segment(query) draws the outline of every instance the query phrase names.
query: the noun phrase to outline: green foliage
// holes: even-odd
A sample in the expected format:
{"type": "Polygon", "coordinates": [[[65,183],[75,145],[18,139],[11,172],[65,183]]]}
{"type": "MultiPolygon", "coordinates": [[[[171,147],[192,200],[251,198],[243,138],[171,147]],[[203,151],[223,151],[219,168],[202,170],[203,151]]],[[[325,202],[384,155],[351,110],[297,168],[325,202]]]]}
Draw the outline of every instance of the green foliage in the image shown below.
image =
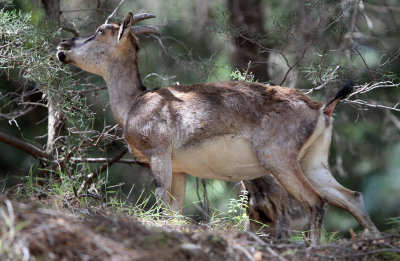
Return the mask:
{"type": "Polygon", "coordinates": [[[239,230],[244,231],[246,230],[245,226],[246,224],[249,220],[249,218],[247,214],[248,202],[248,191],[244,190],[242,190],[238,198],[232,198],[229,200],[228,209],[226,215],[223,215],[221,219],[222,221],[227,222],[228,227],[232,227],[239,230]]]}
{"type": "Polygon", "coordinates": [[[7,208],[0,207],[0,218],[3,219],[6,226],[0,226],[0,233],[2,236],[0,239],[0,255],[2,258],[2,260],[24,260],[25,255],[24,250],[14,244],[13,245],[13,240],[21,229],[22,229],[26,226],[25,222],[16,222],[12,207],[9,201],[6,201],[7,208]]]}
{"type": "Polygon", "coordinates": [[[230,199],[228,213],[234,219],[238,220],[242,220],[248,218],[246,211],[248,207],[248,191],[244,190],[240,192],[238,199],[230,199]]]}
{"type": "Polygon", "coordinates": [[[274,27],[278,32],[285,32],[293,30],[301,26],[301,24],[298,19],[300,19],[299,18],[296,11],[288,11],[290,12],[285,12],[278,14],[274,14],[273,18],[272,16],[274,27]]]}
{"type": "Polygon", "coordinates": [[[321,240],[321,244],[331,244],[336,242],[340,240],[341,238],[340,233],[336,231],[332,232],[327,231],[324,227],[322,227],[321,240]]]}
{"type": "Polygon", "coordinates": [[[400,254],[399,254],[395,252],[386,251],[388,252],[383,252],[379,255],[381,259],[381,260],[396,261],[400,261],[400,254]]]}
{"type": "Polygon", "coordinates": [[[207,29],[220,35],[224,37],[225,40],[230,40],[230,37],[233,36],[240,35],[243,29],[239,28],[233,28],[231,24],[230,23],[230,18],[231,14],[225,9],[216,9],[212,11],[213,24],[207,27],[207,29]]]}
{"type": "Polygon", "coordinates": [[[4,8],[11,7],[13,3],[13,0],[0,0],[0,8],[4,8]]]}
{"type": "Polygon", "coordinates": [[[392,229],[395,231],[400,231],[400,216],[396,217],[389,218],[387,221],[387,224],[392,226],[392,229]]]}
{"type": "Polygon", "coordinates": [[[41,31],[31,23],[31,14],[15,10],[10,11],[0,10],[0,24],[2,24],[1,32],[2,36],[0,41],[3,48],[1,50],[0,69],[7,70],[13,69],[17,67],[22,70],[22,77],[26,78],[41,84],[42,88],[47,90],[57,82],[59,72],[64,70],[59,67],[54,55],[54,45],[45,40],[48,36],[55,37],[56,33],[50,31],[46,32],[41,31]]]}
{"type": "Polygon", "coordinates": [[[254,81],[257,82],[254,78],[255,77],[253,73],[250,70],[251,61],[250,61],[246,70],[241,71],[238,69],[231,73],[231,76],[233,80],[241,81],[254,82],[254,81]]]}
{"type": "MultiPolygon", "coordinates": [[[[339,241],[342,237],[338,232],[329,232],[325,229],[324,225],[322,228],[321,237],[321,244],[324,245],[328,245],[339,241]]],[[[298,241],[296,242],[301,242],[305,241],[308,242],[309,240],[308,235],[309,237],[309,231],[293,231],[292,235],[291,236],[291,240],[298,241]]]]}
{"type": "MultiPolygon", "coordinates": [[[[78,156],[85,155],[85,146],[88,147],[86,140],[101,135],[97,132],[93,131],[94,115],[86,103],[86,99],[75,90],[76,81],[68,66],[62,65],[56,58],[56,41],[61,38],[61,32],[50,23],[45,26],[40,27],[32,21],[32,15],[18,10],[9,10],[1,9],[0,14],[1,33],[0,42],[0,74],[5,76],[10,81],[18,81],[28,83],[34,88],[35,92],[43,92],[42,99],[35,103],[42,103],[45,107],[50,99],[56,110],[63,112],[67,119],[67,127],[70,131],[79,134],[61,137],[57,140],[58,154],[56,159],[61,162],[70,156],[61,152],[77,150],[71,156],[78,156]]],[[[87,164],[65,161],[56,168],[45,170],[50,175],[58,175],[61,179],[60,187],[52,189],[66,190],[71,189],[70,185],[79,188],[79,183],[89,170],[87,164]],[[64,173],[74,173],[73,177],[64,173]]],[[[25,95],[24,93],[19,94],[13,90],[0,91],[0,97],[4,97],[0,108],[2,113],[10,116],[17,126],[16,118],[24,115],[26,105],[19,101],[25,98],[17,98],[11,95],[25,95]]],[[[103,140],[99,141],[95,144],[102,146],[103,140]]],[[[29,184],[33,185],[34,180],[28,179],[29,184]]],[[[6,88],[7,84],[2,84],[1,89],[6,88]]],[[[30,172],[29,177],[35,176],[30,172]]]]}
{"type": "MultiPolygon", "coordinates": [[[[312,62],[308,65],[301,68],[300,68],[307,78],[314,86],[320,84],[320,83],[331,82],[337,80],[340,76],[344,74],[344,68],[338,65],[336,67],[328,66],[323,68],[321,64],[316,65],[316,64],[312,62]]],[[[321,58],[322,60],[324,54],[318,54],[321,58]]]]}
{"type": "Polygon", "coordinates": [[[2,36],[0,39],[0,69],[2,73],[6,73],[10,78],[22,78],[35,83],[44,93],[46,97],[55,100],[57,108],[65,113],[72,124],[76,124],[81,127],[91,122],[92,118],[92,113],[85,104],[85,99],[82,99],[73,89],[74,81],[68,67],[60,65],[55,56],[56,45],[50,40],[60,38],[60,32],[51,26],[42,28],[37,27],[32,21],[31,13],[24,13],[19,10],[6,11],[3,8],[0,12],[0,32],[2,36]]]}

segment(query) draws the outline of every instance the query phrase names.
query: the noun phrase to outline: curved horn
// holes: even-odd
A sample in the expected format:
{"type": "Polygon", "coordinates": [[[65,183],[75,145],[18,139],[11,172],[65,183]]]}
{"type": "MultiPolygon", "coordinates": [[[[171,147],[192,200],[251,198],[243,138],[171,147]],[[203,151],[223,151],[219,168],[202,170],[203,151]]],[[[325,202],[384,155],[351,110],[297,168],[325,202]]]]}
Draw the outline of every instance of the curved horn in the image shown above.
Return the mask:
{"type": "Polygon", "coordinates": [[[133,23],[136,23],[146,19],[155,18],[156,16],[152,14],[146,13],[138,13],[140,14],[135,14],[133,17],[133,23]]]}
{"type": "Polygon", "coordinates": [[[145,34],[152,34],[161,35],[161,31],[157,28],[152,26],[143,25],[141,26],[133,26],[131,27],[131,31],[134,35],[145,34]]]}

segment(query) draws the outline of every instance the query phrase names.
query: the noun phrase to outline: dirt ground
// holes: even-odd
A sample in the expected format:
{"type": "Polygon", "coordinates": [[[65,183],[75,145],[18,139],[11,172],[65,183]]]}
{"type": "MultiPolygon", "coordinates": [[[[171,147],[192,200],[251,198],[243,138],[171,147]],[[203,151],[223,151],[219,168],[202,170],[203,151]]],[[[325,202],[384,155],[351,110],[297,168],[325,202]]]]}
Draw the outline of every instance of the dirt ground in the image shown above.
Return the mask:
{"type": "Polygon", "coordinates": [[[168,219],[146,224],[135,217],[82,209],[71,214],[64,210],[69,206],[49,206],[28,200],[18,201],[5,196],[0,196],[0,260],[208,260],[253,260],[257,261],[268,260],[400,260],[400,235],[399,231],[388,234],[384,234],[382,238],[368,238],[357,234],[352,240],[341,240],[332,244],[308,247],[304,242],[267,240],[251,232],[218,231],[195,225],[177,229],[168,225],[168,219]]]}

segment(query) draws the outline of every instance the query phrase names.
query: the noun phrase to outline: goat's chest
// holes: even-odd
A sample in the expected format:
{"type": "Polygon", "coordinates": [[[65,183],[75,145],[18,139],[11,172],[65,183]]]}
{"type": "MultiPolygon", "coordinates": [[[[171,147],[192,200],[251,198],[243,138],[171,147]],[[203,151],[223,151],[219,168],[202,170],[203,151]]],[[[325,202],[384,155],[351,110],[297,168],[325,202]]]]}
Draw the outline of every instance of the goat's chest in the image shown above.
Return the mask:
{"type": "Polygon", "coordinates": [[[173,150],[172,161],[173,172],[184,172],[197,177],[223,180],[230,181],[237,181],[257,178],[266,174],[266,170],[261,167],[255,153],[248,140],[242,137],[238,137],[231,135],[226,135],[222,137],[206,141],[199,145],[186,148],[173,150]]]}

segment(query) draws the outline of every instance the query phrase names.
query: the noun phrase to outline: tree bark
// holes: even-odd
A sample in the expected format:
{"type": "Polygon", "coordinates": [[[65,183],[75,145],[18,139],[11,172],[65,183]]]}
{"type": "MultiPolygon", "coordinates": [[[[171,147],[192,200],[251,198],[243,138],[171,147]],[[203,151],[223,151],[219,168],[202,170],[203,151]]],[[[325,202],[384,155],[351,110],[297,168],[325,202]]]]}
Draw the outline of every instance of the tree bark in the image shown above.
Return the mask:
{"type": "Polygon", "coordinates": [[[54,155],[54,154],[56,147],[56,139],[59,137],[64,135],[65,133],[66,116],[62,112],[57,110],[55,104],[54,98],[52,97],[48,97],[48,133],[46,149],[46,153],[49,155],[54,155]]]}
{"type": "Polygon", "coordinates": [[[249,0],[245,1],[241,0],[228,0],[228,8],[231,14],[231,25],[236,29],[241,29],[242,33],[234,38],[234,49],[231,55],[231,59],[234,67],[235,67],[242,71],[247,69],[249,62],[251,62],[249,70],[256,76],[255,78],[260,82],[266,82],[270,79],[268,73],[268,52],[261,52],[260,47],[255,43],[246,39],[247,38],[253,38],[255,34],[262,35],[266,33],[263,27],[264,21],[262,1],[260,0],[249,0]]]}
{"type": "Polygon", "coordinates": [[[59,0],[43,0],[41,1],[44,7],[46,14],[50,20],[58,24],[56,25],[59,25],[60,21],[60,7],[59,0]]]}

